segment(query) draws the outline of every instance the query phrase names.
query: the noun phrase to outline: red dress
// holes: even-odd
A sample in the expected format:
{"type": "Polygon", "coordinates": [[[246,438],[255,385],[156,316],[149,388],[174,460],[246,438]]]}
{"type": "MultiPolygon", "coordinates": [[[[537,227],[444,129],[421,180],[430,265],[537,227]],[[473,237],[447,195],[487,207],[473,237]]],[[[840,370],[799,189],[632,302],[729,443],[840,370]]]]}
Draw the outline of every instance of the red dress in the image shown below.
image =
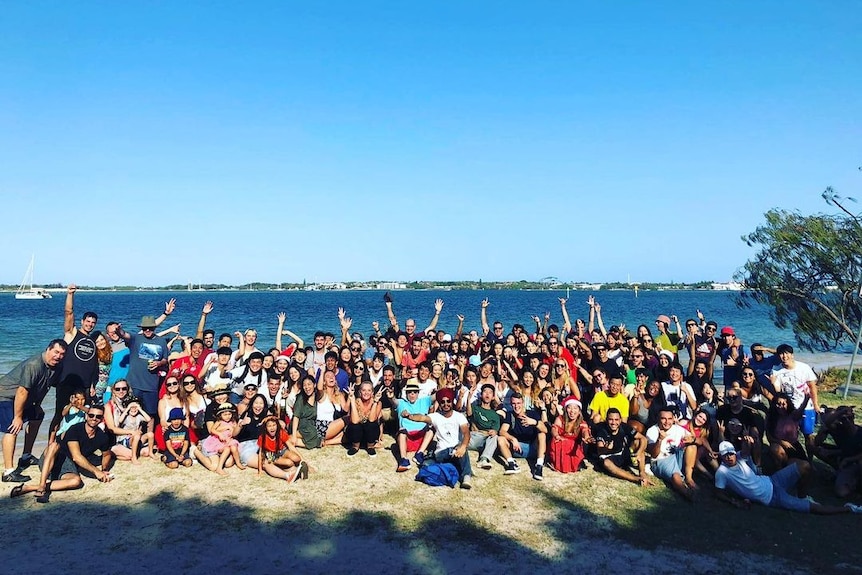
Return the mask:
{"type": "Polygon", "coordinates": [[[550,440],[549,461],[555,470],[562,473],[572,473],[578,471],[584,458],[583,439],[588,436],[589,428],[587,422],[583,421],[573,435],[566,434],[561,418],[557,418],[553,426],[558,432],[558,436],[550,440]]]}

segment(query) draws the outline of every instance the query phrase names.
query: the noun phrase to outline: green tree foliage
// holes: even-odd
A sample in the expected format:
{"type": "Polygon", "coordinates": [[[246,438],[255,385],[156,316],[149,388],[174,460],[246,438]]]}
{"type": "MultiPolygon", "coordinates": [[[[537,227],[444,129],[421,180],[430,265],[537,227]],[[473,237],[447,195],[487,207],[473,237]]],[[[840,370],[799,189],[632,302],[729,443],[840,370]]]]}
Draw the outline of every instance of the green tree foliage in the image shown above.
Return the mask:
{"type": "Polygon", "coordinates": [[[750,246],[759,248],[756,254],[734,277],[744,287],[736,299],[741,308],[757,302],[772,307],[770,314],[776,326],[783,328],[792,327],[798,346],[811,351],[833,349],[847,343],[853,344],[862,314],[859,293],[862,276],[862,229],[856,217],[824,193],[824,199],[842,209],[847,215],[818,214],[808,216],[775,208],[765,214],[766,222],[753,232],[741,238],[750,246]]]}

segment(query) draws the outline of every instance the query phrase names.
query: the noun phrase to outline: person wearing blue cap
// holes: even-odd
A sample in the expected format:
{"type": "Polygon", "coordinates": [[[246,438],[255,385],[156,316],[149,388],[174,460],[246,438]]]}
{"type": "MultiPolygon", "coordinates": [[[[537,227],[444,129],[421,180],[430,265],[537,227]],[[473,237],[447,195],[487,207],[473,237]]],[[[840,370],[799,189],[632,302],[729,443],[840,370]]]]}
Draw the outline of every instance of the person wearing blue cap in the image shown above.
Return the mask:
{"type": "Polygon", "coordinates": [[[162,456],[163,463],[170,469],[176,469],[181,465],[189,468],[192,464],[192,460],[189,456],[190,442],[188,427],[184,424],[186,417],[182,408],[178,407],[174,407],[169,411],[168,421],[169,425],[165,427],[163,434],[166,448],[165,452],[162,456]]]}

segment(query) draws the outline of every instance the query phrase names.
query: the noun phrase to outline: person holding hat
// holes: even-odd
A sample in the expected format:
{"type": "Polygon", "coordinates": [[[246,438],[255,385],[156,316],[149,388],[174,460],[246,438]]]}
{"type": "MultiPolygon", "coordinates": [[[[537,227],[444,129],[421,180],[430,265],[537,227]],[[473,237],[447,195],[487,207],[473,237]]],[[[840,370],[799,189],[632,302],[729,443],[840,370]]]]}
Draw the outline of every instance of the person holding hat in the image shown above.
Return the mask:
{"type": "Polygon", "coordinates": [[[834,506],[822,505],[806,497],[806,486],[808,478],[812,475],[812,466],[806,461],[796,461],[771,476],[758,475],[745,458],[745,453],[738,454],[732,443],[725,441],[719,444],[719,455],[721,464],[715,476],[716,497],[738,508],[748,509],[753,501],[766,506],[819,515],[833,515],[851,513],[862,513],[862,505],[847,503],[843,506],[834,506]],[[794,496],[789,492],[795,488],[799,496],[794,496]]]}
{"type": "MultiPolygon", "coordinates": [[[[129,360],[129,371],[127,377],[132,393],[141,400],[142,407],[147,413],[156,414],[158,410],[158,388],[160,373],[166,369],[168,365],[169,350],[166,340],[157,336],[155,329],[173,312],[175,305],[175,300],[171,299],[166,305],[164,313],[158,318],[151,316],[143,316],[139,325],[140,333],[130,333],[124,330],[121,324],[116,324],[116,332],[119,337],[124,340],[130,351],[129,360]]],[[[148,424],[148,432],[153,433],[155,425],[154,417],[148,424]]]]}
{"type": "Polygon", "coordinates": [[[162,458],[163,463],[170,469],[176,469],[181,465],[189,468],[192,464],[192,460],[189,456],[190,442],[189,429],[184,425],[185,415],[182,408],[176,407],[170,410],[168,417],[169,425],[164,428],[163,437],[165,445],[165,452],[162,458]]]}
{"type": "Polygon", "coordinates": [[[436,400],[440,410],[426,415],[410,412],[405,410],[401,413],[402,417],[411,421],[432,426],[435,431],[436,447],[433,457],[438,463],[453,463],[458,470],[462,489],[470,489],[472,485],[472,472],[468,449],[470,438],[469,424],[465,416],[461,413],[454,410],[455,392],[450,388],[445,388],[438,391],[436,400]]]}

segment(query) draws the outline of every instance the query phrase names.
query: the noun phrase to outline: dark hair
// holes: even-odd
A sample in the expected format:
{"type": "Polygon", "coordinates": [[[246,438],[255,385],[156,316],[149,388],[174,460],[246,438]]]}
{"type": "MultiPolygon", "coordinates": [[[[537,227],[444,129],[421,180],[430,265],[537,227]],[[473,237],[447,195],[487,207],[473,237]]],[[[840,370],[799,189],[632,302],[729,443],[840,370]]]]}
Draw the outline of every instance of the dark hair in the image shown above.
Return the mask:
{"type": "Polygon", "coordinates": [[[205,337],[209,335],[215,336],[215,331],[211,329],[205,329],[202,334],[203,336],[204,337],[205,337]]]}
{"type": "Polygon", "coordinates": [[[523,396],[521,393],[517,392],[513,392],[510,396],[510,400],[513,399],[522,399],[523,401],[523,396]]]}
{"type": "Polygon", "coordinates": [[[85,312],[82,319],[85,320],[91,318],[95,321],[98,321],[98,315],[94,312],[90,311],[86,311],[88,312],[85,312]]]}
{"type": "Polygon", "coordinates": [[[325,353],[324,357],[324,361],[331,359],[338,361],[340,355],[332,351],[329,351],[325,353]]]}
{"type": "Polygon", "coordinates": [[[203,340],[199,338],[193,338],[190,344],[191,347],[197,343],[202,345],[203,347],[203,340]]]}
{"type": "Polygon", "coordinates": [[[46,347],[46,351],[51,349],[56,345],[60,347],[62,350],[66,351],[68,347],[67,342],[63,339],[57,338],[50,341],[46,347]]]}
{"type": "Polygon", "coordinates": [[[616,414],[621,416],[621,413],[619,409],[615,407],[610,407],[607,411],[605,417],[605,419],[612,414],[616,414]]]}
{"type": "Polygon", "coordinates": [[[779,355],[783,353],[789,353],[793,354],[795,352],[794,351],[793,347],[788,344],[780,344],[776,349],[776,354],[779,355]]]}
{"type": "Polygon", "coordinates": [[[220,340],[226,338],[228,338],[231,342],[233,339],[233,338],[231,334],[225,332],[225,333],[220,334],[218,338],[220,340]]]}

